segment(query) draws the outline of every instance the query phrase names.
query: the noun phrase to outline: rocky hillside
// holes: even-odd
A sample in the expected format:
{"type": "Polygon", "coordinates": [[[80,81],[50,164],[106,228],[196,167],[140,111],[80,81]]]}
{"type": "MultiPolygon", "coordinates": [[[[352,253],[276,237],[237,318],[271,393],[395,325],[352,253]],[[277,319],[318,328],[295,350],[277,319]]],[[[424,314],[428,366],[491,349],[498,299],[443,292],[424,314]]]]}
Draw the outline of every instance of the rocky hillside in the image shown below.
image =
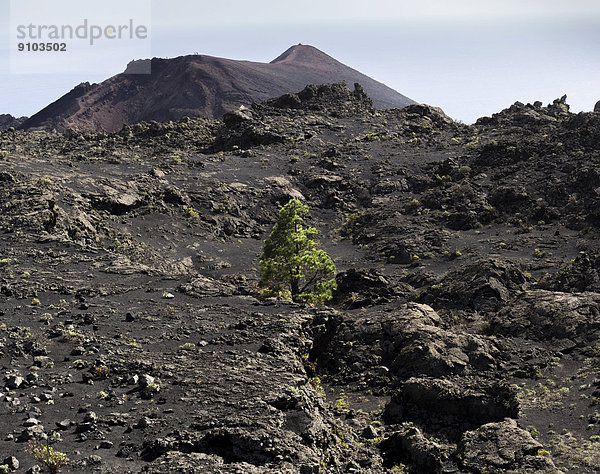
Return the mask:
{"type": "Polygon", "coordinates": [[[28,117],[24,117],[16,118],[9,114],[0,114],[0,129],[6,129],[12,127],[16,128],[20,126],[28,117]]]}
{"type": "Polygon", "coordinates": [[[161,122],[180,119],[185,116],[192,117],[217,118],[241,105],[248,105],[288,93],[295,93],[312,83],[328,83],[346,81],[350,84],[360,81],[378,108],[402,107],[415,102],[390,88],[341,63],[312,46],[295,45],[269,64],[254,62],[233,60],[202,55],[187,56],[170,59],[154,59],[146,61],[135,61],[129,64],[126,71],[98,84],[83,83],[21,124],[22,129],[65,130],[69,128],[114,132],[120,130],[123,125],[153,120],[161,122]],[[143,63],[150,62],[151,74],[135,74],[143,69],[143,63]]]}
{"type": "Polygon", "coordinates": [[[26,450],[29,440],[40,439],[70,459],[63,472],[425,473],[596,472],[600,467],[600,239],[600,113],[571,114],[563,98],[548,106],[517,104],[470,127],[454,122],[438,109],[424,105],[379,111],[359,86],[352,91],[339,85],[315,86],[224,115],[222,119],[127,125],[119,133],[75,132],[55,134],[9,130],[0,132],[0,351],[4,389],[0,394],[0,459],[9,471],[29,472],[37,462],[26,450]],[[280,208],[291,197],[304,199],[311,207],[311,224],[319,228],[321,244],[338,264],[338,290],[329,307],[304,306],[277,299],[257,300],[258,256],[280,208]]]}

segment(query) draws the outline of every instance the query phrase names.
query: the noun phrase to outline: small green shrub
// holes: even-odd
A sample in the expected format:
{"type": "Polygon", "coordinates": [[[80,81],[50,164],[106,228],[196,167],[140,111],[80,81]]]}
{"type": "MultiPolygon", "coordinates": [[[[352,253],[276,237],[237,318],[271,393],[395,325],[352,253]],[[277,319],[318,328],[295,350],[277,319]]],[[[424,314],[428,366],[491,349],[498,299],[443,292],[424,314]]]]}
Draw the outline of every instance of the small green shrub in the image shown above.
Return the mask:
{"type": "Polygon", "coordinates": [[[310,379],[309,382],[318,393],[323,397],[325,397],[326,393],[321,381],[320,377],[316,376],[310,379]]]}
{"type": "Polygon", "coordinates": [[[338,398],[335,401],[333,405],[334,410],[340,413],[343,413],[348,411],[348,399],[344,391],[341,391],[338,398]]]}
{"type": "Polygon", "coordinates": [[[30,441],[28,446],[25,451],[36,459],[36,460],[44,465],[50,473],[55,473],[59,472],[60,468],[68,464],[69,460],[66,454],[63,453],[56,450],[51,446],[42,444],[38,440],[34,441],[30,441]]]}
{"type": "Polygon", "coordinates": [[[192,207],[188,207],[187,209],[187,213],[189,217],[195,220],[196,220],[200,219],[200,215],[199,212],[192,207]]]}
{"type": "Polygon", "coordinates": [[[533,425],[529,425],[527,428],[533,438],[537,438],[539,437],[539,433],[537,429],[533,425]]]}
{"type": "Polygon", "coordinates": [[[539,249],[540,248],[535,248],[533,254],[534,257],[537,258],[542,258],[546,256],[546,252],[539,249]]]}

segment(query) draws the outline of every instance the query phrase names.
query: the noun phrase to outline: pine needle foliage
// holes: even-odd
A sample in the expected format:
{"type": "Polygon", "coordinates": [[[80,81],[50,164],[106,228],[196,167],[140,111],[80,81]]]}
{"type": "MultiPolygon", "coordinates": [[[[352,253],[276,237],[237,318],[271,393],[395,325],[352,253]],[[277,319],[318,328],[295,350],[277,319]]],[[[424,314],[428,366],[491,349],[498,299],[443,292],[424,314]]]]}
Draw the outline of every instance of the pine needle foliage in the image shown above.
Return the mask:
{"type": "Polygon", "coordinates": [[[332,298],[332,292],[336,287],[335,275],[336,269],[334,262],[324,250],[317,248],[318,244],[315,238],[318,233],[317,228],[305,226],[303,218],[308,214],[308,206],[296,199],[291,199],[280,211],[278,220],[264,246],[260,260],[261,276],[259,287],[265,289],[266,295],[288,295],[295,302],[315,303],[322,304],[332,298]]]}

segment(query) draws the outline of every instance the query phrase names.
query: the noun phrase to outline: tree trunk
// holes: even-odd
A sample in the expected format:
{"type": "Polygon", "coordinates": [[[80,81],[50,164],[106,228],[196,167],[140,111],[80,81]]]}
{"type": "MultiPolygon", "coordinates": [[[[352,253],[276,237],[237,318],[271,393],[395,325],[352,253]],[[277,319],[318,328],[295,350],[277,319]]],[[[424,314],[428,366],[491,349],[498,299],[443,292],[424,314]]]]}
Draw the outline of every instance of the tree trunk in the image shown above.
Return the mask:
{"type": "Polygon", "coordinates": [[[291,291],[292,301],[297,302],[297,296],[298,296],[300,292],[299,285],[299,279],[295,278],[292,278],[290,283],[291,289],[291,291]]]}

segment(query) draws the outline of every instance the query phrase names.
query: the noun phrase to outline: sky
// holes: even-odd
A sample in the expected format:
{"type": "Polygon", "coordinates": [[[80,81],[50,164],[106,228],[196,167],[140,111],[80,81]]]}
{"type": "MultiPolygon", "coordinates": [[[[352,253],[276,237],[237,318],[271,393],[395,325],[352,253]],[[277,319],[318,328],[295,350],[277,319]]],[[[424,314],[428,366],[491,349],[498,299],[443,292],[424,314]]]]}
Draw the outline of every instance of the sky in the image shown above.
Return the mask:
{"type": "MultiPolygon", "coordinates": [[[[33,114],[82,82],[99,82],[124,70],[128,59],[147,57],[172,57],[194,53],[264,62],[269,62],[295,43],[309,44],[417,101],[440,107],[453,118],[468,123],[506,108],[516,101],[549,103],[566,93],[572,111],[589,111],[600,98],[600,3],[596,0],[423,0],[418,1],[388,0],[305,0],[301,2],[282,0],[222,0],[218,2],[179,0],[136,0],[139,17],[151,23],[149,41],[144,49],[94,50],[99,56],[86,63],[86,56],[71,52],[61,58],[67,64],[46,59],[47,64],[22,75],[14,72],[13,20],[9,14],[9,0],[0,0],[0,112],[17,116],[33,114]]],[[[74,22],[74,0],[53,0],[54,15],[74,22]]],[[[25,0],[33,4],[48,5],[47,0],[25,0]]],[[[118,11],[106,7],[106,0],[102,4],[106,12],[118,11]]],[[[77,5],[95,3],[78,0],[77,5]]],[[[131,12],[120,11],[122,15],[133,16],[131,12]]]]}

